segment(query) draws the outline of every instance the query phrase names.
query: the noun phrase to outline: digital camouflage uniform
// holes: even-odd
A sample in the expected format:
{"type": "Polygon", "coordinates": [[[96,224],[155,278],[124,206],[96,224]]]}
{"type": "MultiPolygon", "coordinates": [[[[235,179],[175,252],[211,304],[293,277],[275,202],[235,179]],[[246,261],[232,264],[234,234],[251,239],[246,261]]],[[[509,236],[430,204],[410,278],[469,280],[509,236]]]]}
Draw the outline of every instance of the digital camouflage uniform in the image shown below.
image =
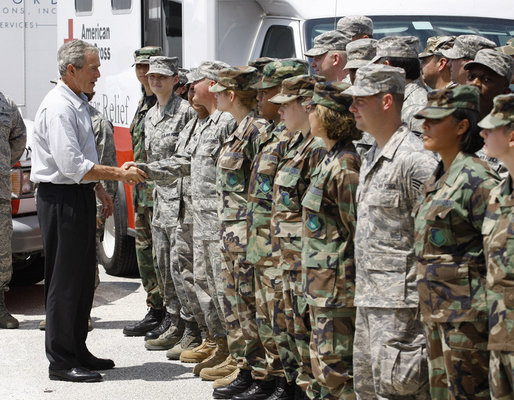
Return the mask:
{"type": "Polygon", "coordinates": [[[427,90],[422,85],[419,79],[413,81],[406,84],[401,117],[411,131],[419,137],[421,137],[423,132],[422,125],[422,120],[413,118],[413,116],[425,106],[427,101],[427,90]]]}
{"type": "Polygon", "coordinates": [[[11,205],[11,181],[10,170],[20,158],[25,150],[26,140],[26,129],[22,118],[14,101],[0,92],[0,230],[2,234],[0,241],[0,294],[3,305],[3,292],[8,290],[8,285],[11,279],[12,273],[12,265],[11,242],[12,230],[11,205]]]}
{"type": "MultiPolygon", "coordinates": [[[[426,343],[422,324],[418,316],[418,298],[413,244],[414,222],[410,215],[424,183],[436,166],[436,160],[432,153],[425,151],[420,140],[403,123],[392,135],[382,149],[378,149],[376,142],[365,155],[359,174],[359,184],[357,190],[357,224],[355,238],[356,285],[354,303],[357,309],[353,357],[354,387],[358,399],[429,399],[428,374],[426,359],[426,343]]],[[[358,68],[354,85],[342,93],[354,96],[371,96],[378,93],[393,93],[402,94],[405,86],[405,72],[399,68],[378,64],[358,68]]]]}
{"type": "MultiPolygon", "coordinates": [[[[499,180],[488,164],[474,156],[459,151],[446,172],[442,160],[431,177],[426,183],[422,195],[413,211],[415,218],[415,251],[417,259],[417,275],[420,310],[426,333],[429,362],[430,390],[433,398],[444,399],[480,399],[489,398],[488,378],[487,319],[485,284],[486,270],[481,231],[489,193],[499,180]]],[[[450,115],[458,108],[478,110],[478,90],[470,86],[459,86],[452,89],[445,89],[430,93],[427,106],[416,117],[438,119],[450,115]]]]}
{"type": "MultiPolygon", "coordinates": [[[[482,227],[482,234],[484,238],[484,249],[487,265],[486,291],[487,305],[489,316],[489,332],[488,347],[490,351],[489,376],[490,392],[493,400],[505,400],[514,398],[514,324],[514,258],[514,219],[513,212],[514,208],[513,181],[509,174],[503,181],[490,192],[487,208],[482,227]]],[[[495,96],[493,110],[479,124],[480,128],[489,129],[501,128],[514,122],[514,94],[495,96]]],[[[512,125],[506,128],[512,130],[512,125]]]]}

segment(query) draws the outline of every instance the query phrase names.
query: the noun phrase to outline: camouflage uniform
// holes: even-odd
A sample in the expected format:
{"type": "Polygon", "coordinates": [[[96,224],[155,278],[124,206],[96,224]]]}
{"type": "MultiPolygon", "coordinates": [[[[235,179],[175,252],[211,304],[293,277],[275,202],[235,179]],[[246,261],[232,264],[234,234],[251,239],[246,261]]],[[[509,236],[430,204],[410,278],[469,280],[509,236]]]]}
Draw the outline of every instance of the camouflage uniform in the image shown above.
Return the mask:
{"type": "Polygon", "coordinates": [[[422,85],[419,79],[413,81],[406,84],[401,117],[411,131],[418,136],[421,137],[423,132],[422,125],[422,120],[413,118],[413,116],[425,106],[427,101],[427,90],[422,85]]]}
{"type": "Polygon", "coordinates": [[[26,141],[26,129],[22,118],[14,101],[0,92],[0,231],[3,233],[0,241],[0,297],[0,302],[3,298],[3,292],[8,290],[8,285],[11,279],[12,271],[11,239],[12,231],[11,204],[11,183],[10,170],[16,163],[22,155],[25,149],[26,141]]]}
{"type": "MultiPolygon", "coordinates": [[[[405,125],[401,125],[381,150],[375,145],[366,153],[360,172],[357,193],[357,224],[355,236],[356,285],[354,303],[357,309],[353,357],[354,387],[358,399],[429,399],[428,374],[423,326],[417,315],[418,299],[413,244],[414,221],[410,214],[423,184],[436,166],[434,155],[424,150],[421,141],[411,133],[405,125]]],[[[343,93],[355,96],[371,96],[381,92],[402,94],[405,85],[404,70],[395,67],[374,64],[358,69],[355,84],[343,93]]]]}
{"type": "MultiPolygon", "coordinates": [[[[489,398],[488,378],[487,317],[485,294],[485,280],[486,270],[483,249],[481,230],[489,193],[498,181],[497,176],[486,163],[471,155],[459,152],[446,172],[442,160],[430,179],[426,182],[423,193],[413,211],[415,218],[415,251],[417,258],[417,275],[420,310],[426,333],[429,359],[430,389],[433,398],[444,399],[478,399],[489,398]]],[[[468,86],[459,86],[453,89],[446,89],[434,92],[429,97],[427,107],[415,117],[437,119],[450,114],[458,108],[478,110],[478,89],[468,86]]]]}

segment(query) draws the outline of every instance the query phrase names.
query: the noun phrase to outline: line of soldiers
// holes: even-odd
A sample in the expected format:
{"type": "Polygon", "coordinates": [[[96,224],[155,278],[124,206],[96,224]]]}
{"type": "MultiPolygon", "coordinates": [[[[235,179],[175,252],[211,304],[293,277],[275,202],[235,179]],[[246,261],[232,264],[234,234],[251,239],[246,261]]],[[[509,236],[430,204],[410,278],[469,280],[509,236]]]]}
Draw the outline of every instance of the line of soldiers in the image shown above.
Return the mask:
{"type": "Polygon", "coordinates": [[[152,180],[135,187],[137,257],[149,309],[144,319],[124,328],[125,335],[144,336],[147,350],[166,350],[167,358],[196,363],[193,373],[214,383],[213,397],[237,399],[348,399],[511,398],[513,394],[512,321],[512,201],[513,95],[507,95],[512,77],[512,41],[499,50],[490,40],[474,35],[430,38],[424,51],[418,54],[419,40],[409,35],[374,39],[371,19],[359,16],[340,19],[337,29],[317,36],[308,52],[315,75],[308,75],[308,65],[300,59],[258,59],[236,68],[219,61],[206,61],[181,77],[177,58],[163,57],[158,47],[145,47],[134,52],[136,74],[145,91],[131,127],[135,165],[145,171],[152,180]],[[187,83],[187,100],[176,94],[187,83]],[[487,144],[485,152],[479,126],[487,144]]]}

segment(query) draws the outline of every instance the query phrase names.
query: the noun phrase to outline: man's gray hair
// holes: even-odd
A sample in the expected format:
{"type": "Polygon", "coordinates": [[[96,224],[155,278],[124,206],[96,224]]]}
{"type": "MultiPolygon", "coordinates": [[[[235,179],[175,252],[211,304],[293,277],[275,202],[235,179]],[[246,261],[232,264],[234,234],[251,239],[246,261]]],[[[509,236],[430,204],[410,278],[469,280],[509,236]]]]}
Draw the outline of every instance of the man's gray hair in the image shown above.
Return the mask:
{"type": "Polygon", "coordinates": [[[82,68],[84,64],[85,60],[85,54],[88,52],[98,53],[98,49],[93,45],[81,40],[73,40],[66,43],[59,48],[57,55],[58,67],[59,73],[61,77],[65,75],[68,64],[70,64],[78,68],[82,68]]]}

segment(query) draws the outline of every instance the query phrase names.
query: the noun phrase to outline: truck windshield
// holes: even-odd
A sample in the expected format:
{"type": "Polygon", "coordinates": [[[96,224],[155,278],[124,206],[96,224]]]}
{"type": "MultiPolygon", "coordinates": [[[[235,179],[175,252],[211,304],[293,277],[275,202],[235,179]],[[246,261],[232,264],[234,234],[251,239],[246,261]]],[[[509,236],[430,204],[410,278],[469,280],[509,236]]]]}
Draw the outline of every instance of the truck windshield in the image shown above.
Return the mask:
{"type": "MultiPolygon", "coordinates": [[[[420,52],[424,47],[429,37],[433,36],[474,34],[483,36],[495,42],[500,46],[505,45],[508,40],[514,36],[514,20],[489,18],[473,17],[419,16],[371,16],[374,23],[374,38],[379,39],[385,36],[410,35],[417,36],[420,40],[420,52]]],[[[307,49],[312,48],[314,38],[318,35],[324,32],[335,29],[338,18],[325,18],[321,19],[314,19],[306,21],[305,26],[306,41],[307,49]]]]}

